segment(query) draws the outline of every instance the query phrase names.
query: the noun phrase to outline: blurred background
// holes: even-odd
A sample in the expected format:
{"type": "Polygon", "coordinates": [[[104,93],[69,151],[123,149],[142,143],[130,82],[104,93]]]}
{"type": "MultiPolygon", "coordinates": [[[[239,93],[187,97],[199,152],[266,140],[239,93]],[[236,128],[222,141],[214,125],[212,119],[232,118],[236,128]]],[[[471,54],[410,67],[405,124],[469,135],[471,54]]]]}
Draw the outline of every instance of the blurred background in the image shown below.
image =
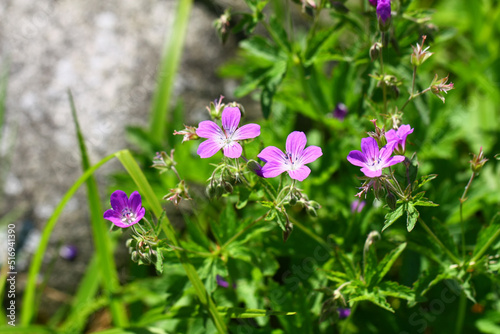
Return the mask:
{"type": "MultiPolygon", "coordinates": [[[[41,229],[66,191],[81,174],[80,158],[66,90],[72,91],[91,159],[94,163],[115,151],[132,146],[126,135],[126,126],[144,126],[148,124],[151,101],[157,82],[159,65],[164,47],[175,33],[173,26],[177,1],[171,0],[76,1],[62,0],[5,0],[0,3],[0,57],[2,75],[7,76],[5,107],[1,114],[0,178],[1,194],[0,213],[3,232],[4,224],[16,221],[22,248],[18,250],[20,272],[26,271],[31,253],[35,250],[41,229]]],[[[435,55],[426,66],[435,69],[442,77],[448,74],[456,89],[447,95],[445,106],[437,99],[429,103],[450,122],[436,127],[443,132],[435,134],[443,145],[434,147],[430,140],[420,159],[436,160],[424,171],[447,173],[447,164],[467,165],[469,151],[477,153],[481,145],[489,158],[499,152],[500,80],[500,7],[497,1],[441,0],[414,0],[419,6],[433,12],[430,24],[439,32],[437,39],[427,41],[435,55]],[[451,143],[463,150],[447,150],[446,145],[451,143]]],[[[223,46],[213,27],[213,21],[223,13],[226,7],[245,9],[244,1],[201,0],[193,2],[179,72],[166,74],[175,76],[170,109],[181,105],[187,124],[195,124],[207,118],[205,106],[222,94],[232,102],[238,81],[226,74],[222,79],[217,69],[237,55],[238,39],[232,35],[223,46]]],[[[46,261],[53,270],[45,303],[47,316],[74,291],[93,251],[84,190],[82,188],[67,206],[54,231],[46,261]],[[76,258],[60,255],[61,246],[71,246],[77,252],[76,258]]],[[[258,103],[249,96],[239,100],[253,119],[261,117],[258,103]]],[[[118,163],[110,163],[97,174],[103,190],[110,184],[107,175],[120,168],[118,163]]],[[[494,180],[495,170],[485,171],[484,180],[492,194],[500,180],[494,180]]],[[[308,20],[298,5],[294,5],[297,25],[308,20]]],[[[360,105],[353,103],[348,105],[352,113],[361,114],[360,105]]],[[[441,119],[422,112],[421,117],[437,121],[441,119]]],[[[356,6],[357,1],[346,1],[346,6],[356,6]]],[[[462,183],[468,176],[464,174],[458,177],[462,183]]],[[[471,204],[478,207],[485,203],[478,201],[471,204]]],[[[434,75],[429,71],[426,75],[430,81],[434,75]]],[[[109,194],[102,191],[103,202],[109,194]]],[[[490,202],[498,203],[498,194],[490,202]]]]}

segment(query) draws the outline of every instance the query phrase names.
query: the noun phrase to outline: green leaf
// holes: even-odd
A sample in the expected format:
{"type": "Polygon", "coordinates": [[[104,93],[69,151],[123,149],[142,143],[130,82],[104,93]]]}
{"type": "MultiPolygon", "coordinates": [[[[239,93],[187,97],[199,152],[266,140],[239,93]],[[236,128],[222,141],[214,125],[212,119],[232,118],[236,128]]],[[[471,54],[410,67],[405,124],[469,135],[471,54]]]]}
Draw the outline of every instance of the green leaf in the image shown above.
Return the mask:
{"type": "Polygon", "coordinates": [[[335,253],[337,258],[344,270],[349,279],[349,280],[353,280],[357,278],[356,270],[352,261],[339,247],[335,248],[335,253]]]}
{"type": "Polygon", "coordinates": [[[394,263],[406,247],[407,243],[402,243],[394,249],[381,260],[377,267],[377,273],[373,279],[373,285],[377,285],[380,282],[390,269],[394,263]]]}
{"type": "Polygon", "coordinates": [[[376,252],[374,244],[373,244],[368,247],[368,249],[363,252],[364,268],[364,279],[367,285],[370,285],[372,278],[376,275],[377,271],[377,261],[376,252]]]}
{"type": "Polygon", "coordinates": [[[408,232],[411,232],[415,226],[416,223],[419,216],[419,214],[418,210],[416,210],[412,202],[408,202],[406,206],[407,220],[407,228],[408,232]]]}
{"type": "Polygon", "coordinates": [[[309,66],[315,62],[316,58],[322,49],[327,46],[327,42],[334,36],[333,32],[335,31],[336,27],[331,27],[331,28],[319,32],[313,35],[311,39],[309,39],[308,43],[303,55],[304,63],[305,66],[309,66]]]}
{"type": "Polygon", "coordinates": [[[287,33],[283,27],[283,26],[275,16],[271,16],[269,24],[271,36],[276,43],[281,47],[281,49],[288,53],[292,51],[292,48],[290,43],[288,39],[287,33]]]}
{"type": "Polygon", "coordinates": [[[286,231],[287,220],[286,217],[282,211],[276,210],[276,219],[275,219],[280,228],[284,231],[286,231]]]}
{"type": "Polygon", "coordinates": [[[394,223],[403,215],[404,205],[400,205],[396,210],[390,212],[385,215],[385,219],[384,226],[382,229],[382,233],[385,230],[394,223]]]}
{"type": "Polygon", "coordinates": [[[487,228],[482,229],[478,235],[475,248],[473,253],[474,255],[474,262],[485,253],[488,249],[500,236],[500,213],[496,213],[491,222],[487,228]]]}
{"type": "Polygon", "coordinates": [[[428,200],[420,200],[412,203],[414,204],[412,205],[417,206],[435,207],[439,206],[440,205],[428,200]]]}
{"type": "Polygon", "coordinates": [[[377,288],[376,290],[368,292],[369,291],[363,291],[361,295],[357,297],[349,299],[349,304],[352,305],[356,302],[363,301],[369,301],[384,309],[393,313],[394,313],[394,311],[390,305],[383,296],[377,288]]]}
{"type": "Polygon", "coordinates": [[[345,273],[337,271],[326,271],[326,277],[327,279],[341,284],[348,281],[349,279],[349,278],[345,273]]]}
{"type": "Polygon", "coordinates": [[[271,111],[272,104],[273,98],[276,92],[279,85],[282,81],[286,73],[287,69],[287,61],[279,61],[269,70],[267,74],[268,78],[264,82],[264,86],[261,95],[261,106],[264,118],[269,118],[271,111]]]}
{"type": "Polygon", "coordinates": [[[408,300],[413,300],[415,295],[414,291],[410,288],[406,286],[402,285],[400,285],[396,282],[390,281],[385,281],[387,282],[383,282],[378,286],[380,289],[380,293],[385,296],[387,296],[408,300]]]}
{"type": "Polygon", "coordinates": [[[271,63],[275,62],[281,58],[281,59],[285,58],[278,48],[269,43],[268,39],[264,38],[260,36],[252,36],[252,37],[241,42],[240,45],[241,48],[247,51],[254,56],[265,59],[271,63]]]}

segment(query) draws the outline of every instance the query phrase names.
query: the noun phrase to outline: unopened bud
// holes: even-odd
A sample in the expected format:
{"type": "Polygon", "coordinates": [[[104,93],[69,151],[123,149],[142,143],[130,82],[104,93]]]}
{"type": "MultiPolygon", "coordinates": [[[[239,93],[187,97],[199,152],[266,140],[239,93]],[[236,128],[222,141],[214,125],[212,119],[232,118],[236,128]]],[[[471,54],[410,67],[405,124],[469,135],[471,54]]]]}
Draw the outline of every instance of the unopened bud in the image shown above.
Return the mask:
{"type": "Polygon", "coordinates": [[[388,205],[391,209],[391,210],[395,210],[396,208],[397,200],[393,193],[389,191],[386,196],[386,201],[388,205]]]}
{"type": "Polygon", "coordinates": [[[375,42],[371,47],[369,51],[369,53],[371,61],[375,61],[378,57],[380,53],[381,47],[382,49],[382,44],[379,42],[375,42]]]}
{"type": "Polygon", "coordinates": [[[232,193],[233,191],[233,187],[230,183],[226,182],[224,182],[224,190],[228,193],[232,193]]]}
{"type": "Polygon", "coordinates": [[[137,262],[139,258],[139,255],[137,251],[133,251],[131,255],[131,258],[133,262],[137,262]]]}
{"type": "Polygon", "coordinates": [[[310,206],[306,208],[306,211],[309,216],[314,217],[318,217],[317,212],[315,208],[311,206],[310,206]]]}
{"type": "Polygon", "coordinates": [[[206,192],[208,197],[211,199],[215,198],[217,194],[217,186],[213,184],[210,182],[206,188],[206,192]]]}

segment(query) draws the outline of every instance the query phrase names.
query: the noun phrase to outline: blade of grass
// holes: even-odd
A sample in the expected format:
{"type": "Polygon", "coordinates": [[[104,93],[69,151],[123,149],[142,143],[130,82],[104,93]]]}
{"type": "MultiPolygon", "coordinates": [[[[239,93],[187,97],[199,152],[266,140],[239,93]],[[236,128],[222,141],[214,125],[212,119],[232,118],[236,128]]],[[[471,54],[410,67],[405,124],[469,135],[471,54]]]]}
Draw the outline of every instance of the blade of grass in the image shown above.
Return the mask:
{"type": "MultiPolygon", "coordinates": [[[[94,239],[94,243],[101,272],[106,279],[101,281],[104,289],[110,299],[110,309],[114,323],[119,327],[125,327],[128,323],[126,307],[122,303],[120,299],[113,297],[120,287],[110,239],[107,231],[107,227],[102,218],[103,210],[99,198],[99,193],[97,183],[94,176],[92,175],[86,180],[87,190],[87,196],[91,219],[91,225],[94,239]]],[[[72,93],[68,90],[68,96],[70,103],[72,115],[75,127],[82,159],[82,168],[84,172],[91,167],[83,135],[80,128],[72,93]]]]}
{"type": "Polygon", "coordinates": [[[70,188],[63,197],[47,222],[43,230],[37,250],[34,254],[28,274],[25,292],[23,298],[23,308],[21,313],[20,322],[21,326],[28,326],[36,312],[35,297],[37,284],[36,283],[46,249],[48,245],[50,238],[52,232],[58,219],[67,203],[73,196],[79,188],[88,178],[92,176],[94,172],[107,162],[115,157],[117,153],[114,153],[104,158],[96,164],[84,172],[70,188]]]}
{"type": "Polygon", "coordinates": [[[160,70],[157,80],[158,84],[155,91],[150,112],[150,134],[152,139],[159,145],[165,137],[167,111],[174,80],[179,65],[184,43],[187,26],[193,0],[179,0],[177,10],[175,17],[175,21],[171,31],[169,42],[166,42],[164,47],[160,70]]]}
{"type": "MultiPolygon", "coordinates": [[[[181,252],[176,249],[175,252],[184,268],[189,279],[194,287],[200,301],[208,310],[219,333],[227,333],[227,328],[213,301],[199,277],[195,268],[190,261],[185,252],[181,252]]],[[[135,160],[129,152],[125,150],[117,153],[117,157],[134,181],[139,189],[140,194],[145,197],[156,217],[161,217],[163,210],[161,205],[151,186],[135,160]]],[[[160,223],[165,234],[175,248],[182,248],[173,227],[165,214],[163,219],[160,223]]]]}

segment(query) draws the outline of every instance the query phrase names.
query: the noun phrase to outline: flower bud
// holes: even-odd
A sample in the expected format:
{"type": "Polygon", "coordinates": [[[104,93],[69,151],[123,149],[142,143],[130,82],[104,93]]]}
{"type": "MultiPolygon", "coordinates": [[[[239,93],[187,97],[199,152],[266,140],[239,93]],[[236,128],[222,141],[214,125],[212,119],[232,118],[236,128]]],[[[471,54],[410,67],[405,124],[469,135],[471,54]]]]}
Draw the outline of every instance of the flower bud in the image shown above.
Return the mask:
{"type": "Polygon", "coordinates": [[[186,142],[187,141],[196,140],[200,138],[196,133],[197,128],[192,126],[184,125],[185,127],[185,129],[178,131],[174,130],[174,135],[183,135],[183,138],[182,143],[186,142]]]}
{"type": "Polygon", "coordinates": [[[390,26],[391,22],[391,1],[389,0],[378,0],[377,5],[376,11],[379,23],[379,28],[382,32],[387,31],[390,26]]]}
{"type": "Polygon", "coordinates": [[[387,195],[386,196],[386,201],[391,210],[395,210],[396,208],[397,199],[396,198],[392,192],[388,191],[387,195]]]}
{"type": "Polygon", "coordinates": [[[448,90],[454,89],[454,84],[450,82],[449,84],[446,84],[447,81],[449,76],[439,79],[438,80],[438,75],[436,74],[431,84],[431,92],[445,103],[445,99],[443,93],[447,94],[448,90]]]}
{"type": "Polygon", "coordinates": [[[489,159],[484,158],[483,154],[482,147],[481,147],[478,155],[473,154],[473,157],[471,161],[468,162],[471,164],[471,168],[474,173],[479,173],[483,167],[484,165],[488,160],[489,159]]]}
{"type": "Polygon", "coordinates": [[[338,103],[336,106],[334,111],[333,112],[333,117],[337,118],[338,120],[343,121],[346,116],[348,112],[347,106],[346,105],[342,103],[338,103]]]}
{"type": "Polygon", "coordinates": [[[133,251],[131,255],[131,258],[133,262],[137,262],[139,259],[139,255],[137,251],[133,251]]]}
{"type": "Polygon", "coordinates": [[[318,216],[317,213],[316,209],[314,207],[310,206],[309,205],[306,209],[307,214],[312,217],[314,217],[314,218],[318,216]]]}
{"type": "Polygon", "coordinates": [[[233,186],[228,182],[224,182],[224,186],[223,184],[224,190],[228,193],[232,193],[233,191],[233,186]]]}
{"type": "Polygon", "coordinates": [[[430,47],[423,49],[424,41],[425,43],[426,35],[422,36],[422,42],[419,46],[418,42],[416,47],[412,46],[413,52],[411,55],[411,64],[414,66],[419,66],[429,58],[433,53],[427,51],[430,47]]]}
{"type": "Polygon", "coordinates": [[[377,42],[373,44],[369,51],[369,53],[371,61],[375,61],[378,57],[380,53],[381,47],[382,49],[382,44],[379,42],[377,42]]]}
{"type": "Polygon", "coordinates": [[[221,119],[222,112],[225,107],[225,104],[222,103],[224,96],[221,95],[218,101],[217,100],[217,99],[210,103],[210,106],[206,108],[213,119],[221,119]]]}
{"type": "Polygon", "coordinates": [[[219,18],[215,20],[213,24],[215,28],[217,33],[223,44],[225,43],[229,34],[230,21],[231,17],[230,9],[229,8],[224,11],[224,12],[219,18]]]}
{"type": "Polygon", "coordinates": [[[217,185],[213,184],[211,181],[206,188],[206,192],[208,197],[211,199],[215,198],[217,194],[217,185]]]}

